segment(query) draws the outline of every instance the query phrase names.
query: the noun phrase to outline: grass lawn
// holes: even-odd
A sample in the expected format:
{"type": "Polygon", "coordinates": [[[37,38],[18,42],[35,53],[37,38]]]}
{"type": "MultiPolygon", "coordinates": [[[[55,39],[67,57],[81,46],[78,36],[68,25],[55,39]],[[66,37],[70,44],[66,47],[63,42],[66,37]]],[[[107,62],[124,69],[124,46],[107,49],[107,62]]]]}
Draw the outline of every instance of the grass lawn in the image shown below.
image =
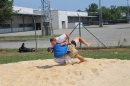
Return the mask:
{"type": "MultiPolygon", "coordinates": [[[[38,52],[21,53],[18,52],[18,50],[14,49],[3,49],[1,50],[0,51],[0,64],[12,63],[22,61],[34,60],[43,59],[41,60],[46,59],[53,59],[53,54],[46,51],[46,49],[39,49],[38,52]]],[[[88,58],[101,59],[101,58],[114,59],[129,60],[130,60],[130,48],[114,48],[110,49],[93,49],[83,50],[79,50],[79,54],[83,56],[84,57],[88,58]]]]}

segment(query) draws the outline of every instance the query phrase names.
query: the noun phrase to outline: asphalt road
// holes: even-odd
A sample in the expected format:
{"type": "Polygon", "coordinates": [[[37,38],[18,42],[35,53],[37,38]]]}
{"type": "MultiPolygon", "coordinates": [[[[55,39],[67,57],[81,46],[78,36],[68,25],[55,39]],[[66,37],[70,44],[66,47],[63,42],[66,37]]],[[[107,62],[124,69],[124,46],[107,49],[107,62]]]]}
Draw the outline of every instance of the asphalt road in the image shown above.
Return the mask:
{"type": "MultiPolygon", "coordinates": [[[[117,46],[121,45],[126,46],[130,46],[130,24],[120,24],[116,25],[108,25],[102,28],[96,27],[98,26],[92,26],[96,28],[92,28],[88,27],[86,31],[83,27],[81,30],[81,37],[85,39],[88,42],[94,42],[93,47],[104,47],[104,45],[108,47],[111,46],[117,46]],[[89,30],[92,34],[91,35],[87,30],[89,30]]],[[[23,42],[21,41],[12,41],[14,42],[8,41],[6,42],[0,41],[0,46],[1,50],[3,48],[19,48],[23,42]]],[[[0,36],[12,36],[29,35],[35,35],[35,31],[28,31],[26,32],[22,32],[12,33],[0,34],[0,36]]],[[[40,48],[46,48],[50,46],[51,46],[49,42],[49,40],[38,40],[37,43],[37,47],[40,48]]],[[[30,48],[34,48],[36,47],[36,43],[35,40],[30,40],[32,41],[26,41],[24,42],[26,47],[30,48]]],[[[66,32],[70,33],[73,29],[63,29],[61,30],[54,30],[54,34],[62,34],[66,32]]],[[[79,29],[77,29],[79,28],[75,29],[73,33],[71,35],[71,39],[73,39],[78,36],[79,36],[79,29]]],[[[41,31],[37,31],[37,35],[42,33],[41,32],[41,31]]],[[[84,47],[84,45],[81,46],[84,47]]]]}

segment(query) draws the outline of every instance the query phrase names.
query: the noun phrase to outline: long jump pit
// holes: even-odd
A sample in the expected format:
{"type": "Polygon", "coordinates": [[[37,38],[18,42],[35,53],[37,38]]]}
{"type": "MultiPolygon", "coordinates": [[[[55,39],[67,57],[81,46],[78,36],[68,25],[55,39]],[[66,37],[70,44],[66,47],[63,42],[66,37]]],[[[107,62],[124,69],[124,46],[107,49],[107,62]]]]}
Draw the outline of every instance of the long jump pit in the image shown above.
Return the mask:
{"type": "Polygon", "coordinates": [[[130,61],[128,60],[110,59],[96,59],[86,58],[86,59],[88,62],[79,63],[79,60],[75,59],[72,59],[74,63],[73,65],[68,65],[70,64],[64,65],[59,65],[56,63],[55,63],[53,59],[44,60],[26,61],[16,63],[2,64],[0,66],[0,86],[130,86],[130,61]]]}

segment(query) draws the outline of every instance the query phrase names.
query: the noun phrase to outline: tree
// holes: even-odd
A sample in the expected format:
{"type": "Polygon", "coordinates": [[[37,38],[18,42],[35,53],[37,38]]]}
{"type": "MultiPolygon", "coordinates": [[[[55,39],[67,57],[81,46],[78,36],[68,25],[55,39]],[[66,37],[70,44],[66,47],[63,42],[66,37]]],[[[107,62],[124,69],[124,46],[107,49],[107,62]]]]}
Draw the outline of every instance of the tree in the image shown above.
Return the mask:
{"type": "Polygon", "coordinates": [[[112,5],[110,8],[111,18],[110,16],[111,20],[118,20],[122,18],[122,11],[118,8],[116,6],[112,5]]]}
{"type": "Polygon", "coordinates": [[[118,6],[118,8],[122,11],[122,15],[126,16],[125,17],[129,15],[127,14],[130,14],[130,12],[129,8],[130,10],[130,7],[124,6],[118,6]],[[128,13],[128,9],[129,10],[129,11],[128,13]]]}
{"type": "Polygon", "coordinates": [[[78,8],[77,12],[81,12],[80,8],[79,10],[78,8]]]}
{"type": "Polygon", "coordinates": [[[12,7],[14,0],[0,0],[0,24],[3,24],[10,20],[13,20],[15,18],[15,14],[18,12],[14,11],[13,12],[13,7],[12,7]]]}
{"type": "MultiPolygon", "coordinates": [[[[103,21],[111,20],[115,23],[120,21],[123,17],[122,13],[123,14],[124,12],[125,14],[128,9],[126,6],[119,6],[117,7],[113,5],[109,7],[102,6],[102,8],[101,6],[102,12],[103,21]]],[[[98,5],[94,3],[93,3],[89,5],[89,8],[86,8],[85,12],[86,11],[87,11],[90,17],[91,16],[97,16],[98,19],[100,10],[98,9],[98,5]]],[[[130,7],[129,8],[130,10],[130,7]]]]}
{"type": "Polygon", "coordinates": [[[102,11],[103,19],[106,20],[110,20],[111,12],[110,14],[110,9],[105,7],[106,6],[102,6],[102,11]]]}
{"type": "Polygon", "coordinates": [[[104,6],[102,6],[102,11],[104,21],[105,20],[118,20],[122,18],[122,11],[117,7],[113,5],[111,6],[109,7],[111,8],[107,8],[104,6]]]}
{"type": "Polygon", "coordinates": [[[118,6],[118,7],[123,13],[127,13],[127,8],[128,10],[127,6],[118,6]]]}
{"type": "Polygon", "coordinates": [[[97,15],[98,11],[98,5],[95,3],[93,3],[89,5],[89,8],[86,8],[86,12],[88,12],[88,14],[92,16],[97,15]]]}

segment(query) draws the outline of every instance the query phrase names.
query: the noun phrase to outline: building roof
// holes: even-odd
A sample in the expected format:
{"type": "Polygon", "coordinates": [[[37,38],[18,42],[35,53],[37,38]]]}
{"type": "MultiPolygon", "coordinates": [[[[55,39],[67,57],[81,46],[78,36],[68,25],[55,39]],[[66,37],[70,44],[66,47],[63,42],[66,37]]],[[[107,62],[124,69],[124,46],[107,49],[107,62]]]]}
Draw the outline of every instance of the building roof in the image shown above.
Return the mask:
{"type": "MultiPolygon", "coordinates": [[[[18,11],[18,14],[33,15],[40,15],[38,16],[42,15],[42,11],[41,10],[37,10],[32,8],[21,7],[17,6],[13,6],[13,10],[16,11],[18,11]]],[[[62,13],[68,15],[66,16],[75,17],[79,17],[77,16],[86,17],[97,17],[95,16],[88,16],[88,12],[79,12],[69,11],[55,10],[51,10],[53,13],[53,11],[57,11],[62,14],[62,13]]]]}

